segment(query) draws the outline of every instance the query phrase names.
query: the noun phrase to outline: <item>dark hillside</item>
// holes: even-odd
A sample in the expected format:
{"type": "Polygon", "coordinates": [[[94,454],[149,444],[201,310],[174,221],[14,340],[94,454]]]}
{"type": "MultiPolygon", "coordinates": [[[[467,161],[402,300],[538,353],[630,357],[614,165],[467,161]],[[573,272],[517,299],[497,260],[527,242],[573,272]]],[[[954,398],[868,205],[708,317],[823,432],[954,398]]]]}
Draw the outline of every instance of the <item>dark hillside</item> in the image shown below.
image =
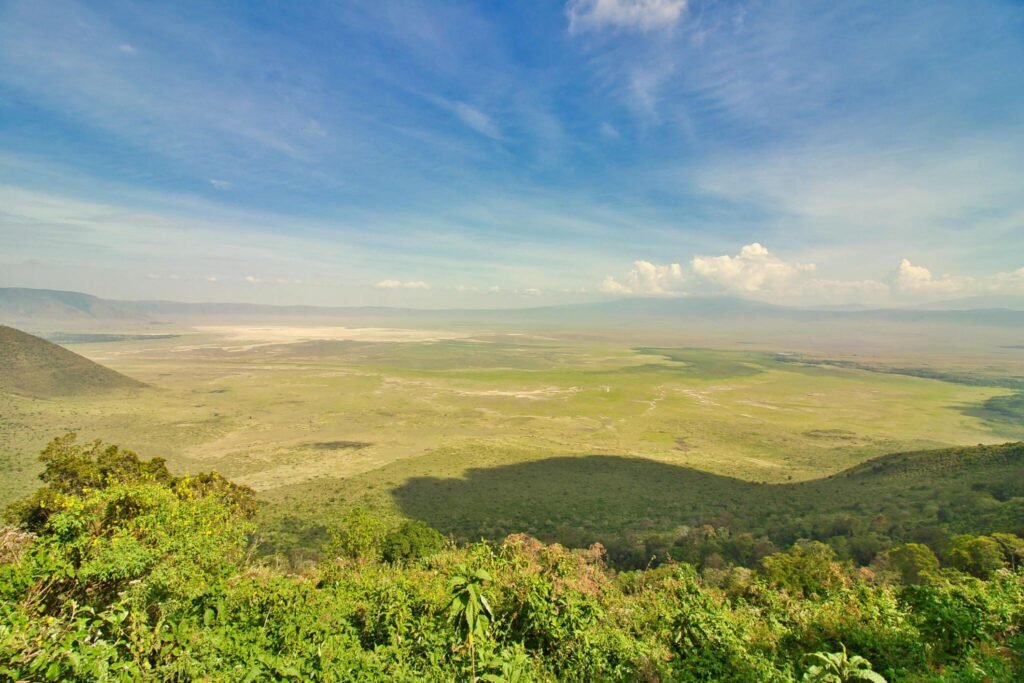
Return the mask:
{"type": "Polygon", "coordinates": [[[866,564],[877,551],[895,543],[918,541],[940,548],[952,534],[1000,531],[1024,534],[1024,442],[995,446],[966,447],[893,454],[876,458],[825,479],[778,485],[760,484],[645,459],[611,456],[561,457],[489,468],[471,468],[461,477],[414,476],[392,492],[402,512],[464,540],[497,539],[522,530],[543,540],[581,548],[598,541],[645,565],[653,553],[700,562],[691,552],[717,551],[714,544],[695,543],[700,528],[713,527],[730,536],[746,532],[784,546],[806,537],[827,542],[841,554],[866,564]]]}
{"type": "Polygon", "coordinates": [[[113,389],[138,388],[143,384],[50,342],[10,327],[0,325],[0,392],[42,398],[113,389]]]}

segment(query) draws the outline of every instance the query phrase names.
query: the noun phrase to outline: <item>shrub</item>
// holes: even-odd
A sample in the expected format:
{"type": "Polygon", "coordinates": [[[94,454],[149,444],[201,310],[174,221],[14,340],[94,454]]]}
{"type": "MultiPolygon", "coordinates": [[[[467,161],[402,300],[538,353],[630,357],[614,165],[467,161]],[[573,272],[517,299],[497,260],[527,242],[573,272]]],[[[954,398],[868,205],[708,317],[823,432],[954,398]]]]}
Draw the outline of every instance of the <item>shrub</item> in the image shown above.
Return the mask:
{"type": "Polygon", "coordinates": [[[383,559],[389,562],[394,562],[415,560],[431,556],[440,550],[444,545],[444,537],[436,530],[420,521],[411,521],[403,524],[397,529],[388,533],[382,541],[382,553],[383,559]]]}

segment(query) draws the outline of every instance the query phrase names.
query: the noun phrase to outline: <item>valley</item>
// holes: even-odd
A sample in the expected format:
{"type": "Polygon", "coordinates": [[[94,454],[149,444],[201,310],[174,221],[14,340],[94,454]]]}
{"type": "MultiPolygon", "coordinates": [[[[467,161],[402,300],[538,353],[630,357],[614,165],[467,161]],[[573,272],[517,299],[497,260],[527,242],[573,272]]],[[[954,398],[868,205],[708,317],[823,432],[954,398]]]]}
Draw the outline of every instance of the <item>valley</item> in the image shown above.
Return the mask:
{"type": "MultiPolygon", "coordinates": [[[[0,394],[0,450],[4,457],[0,501],[6,504],[36,487],[34,455],[54,436],[69,430],[166,459],[177,474],[214,470],[257,491],[269,527],[323,528],[358,504],[389,518],[425,517],[431,507],[446,510],[443,527],[463,538],[496,537],[510,530],[526,530],[551,540],[573,541],[558,530],[582,526],[579,544],[635,528],[668,531],[684,521],[632,504],[637,491],[603,474],[600,494],[575,511],[546,511],[536,520],[521,510],[539,510],[535,499],[575,498],[581,468],[605,458],[621,464],[627,481],[646,467],[663,473],[647,478],[658,496],[699,495],[673,472],[692,472],[749,485],[789,485],[817,480],[889,453],[1023,440],[1024,423],[986,406],[1013,405],[1014,389],[987,384],[994,362],[971,366],[968,355],[950,357],[947,367],[980,380],[968,384],[884,371],[900,362],[881,354],[854,365],[816,363],[805,345],[799,356],[738,343],[703,349],[692,336],[661,333],[640,334],[659,346],[626,343],[617,333],[566,334],[529,326],[518,332],[477,326],[399,326],[289,325],[279,320],[258,324],[178,324],[156,336],[107,327],[66,348],[146,385],[48,398],[0,394]],[[485,494],[439,497],[416,482],[433,481],[443,488],[492,471],[499,482],[516,481],[498,472],[545,472],[541,497],[530,477],[503,494],[504,508],[489,515],[470,511],[489,501],[485,494]],[[585,519],[588,508],[599,521],[585,519]],[[562,463],[549,471],[543,463],[562,463]]],[[[297,542],[292,536],[270,534],[279,544],[297,542]]],[[[1012,377],[1015,366],[1008,362],[1002,378],[1012,377]]]]}

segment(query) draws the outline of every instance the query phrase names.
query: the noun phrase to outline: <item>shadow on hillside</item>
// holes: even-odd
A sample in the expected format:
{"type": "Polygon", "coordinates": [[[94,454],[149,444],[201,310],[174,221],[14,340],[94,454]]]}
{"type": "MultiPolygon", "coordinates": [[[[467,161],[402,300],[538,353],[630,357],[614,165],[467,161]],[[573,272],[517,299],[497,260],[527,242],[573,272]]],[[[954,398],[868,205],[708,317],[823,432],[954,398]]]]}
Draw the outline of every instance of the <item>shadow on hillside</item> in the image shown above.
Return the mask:
{"type": "Polygon", "coordinates": [[[786,505],[788,486],[758,484],[640,458],[600,455],[577,457],[558,457],[491,468],[470,469],[463,478],[418,477],[391,491],[403,513],[463,540],[482,538],[498,539],[515,532],[526,532],[545,541],[579,547],[616,533],[670,531],[682,525],[708,523],[729,524],[759,512],[764,506],[786,505]]]}
{"type": "Polygon", "coordinates": [[[326,451],[349,450],[359,450],[367,448],[373,445],[371,442],[340,440],[335,440],[333,441],[307,442],[303,445],[315,450],[326,451]]]}
{"type": "Polygon", "coordinates": [[[944,509],[964,522],[1009,531],[1021,530],[1018,502],[1024,491],[1020,474],[1024,461],[1024,443],[897,453],[871,459],[830,477],[804,482],[774,485],[755,483],[641,458],[600,455],[551,458],[496,467],[469,469],[463,478],[417,477],[391,491],[401,511],[461,540],[500,539],[510,533],[524,532],[543,540],[577,548],[614,538],[642,537],[703,524],[768,535],[777,542],[790,542],[801,537],[851,534],[849,519],[888,521],[906,532],[936,524],[944,509]]]}
{"type": "Polygon", "coordinates": [[[1017,436],[1024,434],[1024,392],[1019,392],[1014,394],[994,396],[978,404],[960,406],[959,411],[965,415],[986,421],[993,427],[997,429],[1010,430],[1010,435],[1017,436]]]}

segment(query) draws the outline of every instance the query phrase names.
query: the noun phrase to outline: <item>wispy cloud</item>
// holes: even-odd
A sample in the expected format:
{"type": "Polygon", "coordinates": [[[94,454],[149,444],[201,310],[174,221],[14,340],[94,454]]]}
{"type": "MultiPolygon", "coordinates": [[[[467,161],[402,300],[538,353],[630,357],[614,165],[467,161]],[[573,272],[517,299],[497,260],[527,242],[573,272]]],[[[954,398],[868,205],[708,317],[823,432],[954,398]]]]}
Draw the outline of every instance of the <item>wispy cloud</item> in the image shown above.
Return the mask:
{"type": "Polygon", "coordinates": [[[478,108],[463,101],[451,100],[435,96],[427,98],[443,109],[450,112],[463,124],[473,131],[488,138],[499,141],[503,139],[502,131],[496,122],[488,115],[478,108]]]}
{"type": "Polygon", "coordinates": [[[646,31],[654,29],[663,29],[675,25],[683,15],[687,6],[687,0],[568,0],[566,7],[570,34],[605,28],[628,29],[646,31]]]}
{"type": "Polygon", "coordinates": [[[377,282],[374,287],[378,289],[400,289],[423,290],[430,289],[430,286],[424,281],[403,281],[392,279],[388,279],[377,282]]]}
{"type": "Polygon", "coordinates": [[[170,3],[146,8],[69,0],[0,2],[0,75],[4,125],[0,127],[0,278],[73,288],[103,282],[113,296],[130,281],[146,296],[209,296],[208,274],[216,272],[218,297],[286,296],[306,301],[350,300],[521,305],[527,289],[543,290],[546,301],[629,293],[750,292],[750,296],[816,299],[924,297],[924,290],[1012,288],[1024,249],[1024,154],[1024,72],[1005,69],[1024,60],[1019,8],[1013,3],[882,3],[858,0],[814,8],[798,2],[688,3],[677,0],[574,0],[570,2],[464,3],[340,3],[312,0],[282,14],[274,6],[170,3]],[[896,276],[903,256],[913,268],[927,267],[931,279],[896,276]],[[430,290],[372,287],[388,280],[431,283],[430,290]],[[740,245],[769,245],[766,259],[745,258],[740,245]],[[604,293],[593,288],[609,273],[604,293]]]}

